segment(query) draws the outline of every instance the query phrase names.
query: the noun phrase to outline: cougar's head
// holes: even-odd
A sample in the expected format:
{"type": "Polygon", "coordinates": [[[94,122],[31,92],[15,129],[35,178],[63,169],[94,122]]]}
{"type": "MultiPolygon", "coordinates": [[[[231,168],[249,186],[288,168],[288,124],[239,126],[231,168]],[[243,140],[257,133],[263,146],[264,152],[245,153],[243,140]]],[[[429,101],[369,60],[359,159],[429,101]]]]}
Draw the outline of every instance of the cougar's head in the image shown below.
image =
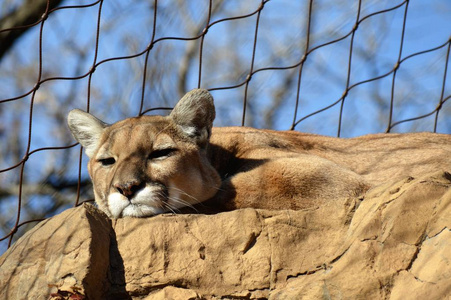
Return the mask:
{"type": "Polygon", "coordinates": [[[215,112],[212,96],[206,90],[196,89],[186,94],[178,103],[169,116],[144,116],[126,119],[110,125],[106,124],[90,114],[79,110],[72,110],[68,116],[68,125],[75,138],[84,148],[89,159],[88,170],[93,183],[95,198],[99,208],[112,218],[117,218],[125,216],[142,217],[173,211],[185,206],[191,206],[214,196],[220,185],[219,175],[209,162],[206,155],[206,148],[208,144],[215,112]]]}

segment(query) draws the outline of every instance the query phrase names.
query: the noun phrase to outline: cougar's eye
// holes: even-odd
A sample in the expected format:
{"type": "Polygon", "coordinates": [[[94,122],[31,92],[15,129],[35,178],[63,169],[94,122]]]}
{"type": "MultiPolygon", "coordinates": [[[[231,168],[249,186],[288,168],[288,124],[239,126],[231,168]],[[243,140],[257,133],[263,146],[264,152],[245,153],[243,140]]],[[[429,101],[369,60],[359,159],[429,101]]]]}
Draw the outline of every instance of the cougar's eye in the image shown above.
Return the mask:
{"type": "Polygon", "coordinates": [[[168,148],[164,149],[160,149],[152,151],[148,158],[151,160],[156,159],[163,159],[168,157],[174,154],[177,150],[178,149],[171,148],[168,148]]]}
{"type": "Polygon", "coordinates": [[[99,162],[104,166],[108,166],[112,165],[117,161],[114,158],[110,157],[108,158],[103,158],[98,160],[98,162],[99,162]]]}

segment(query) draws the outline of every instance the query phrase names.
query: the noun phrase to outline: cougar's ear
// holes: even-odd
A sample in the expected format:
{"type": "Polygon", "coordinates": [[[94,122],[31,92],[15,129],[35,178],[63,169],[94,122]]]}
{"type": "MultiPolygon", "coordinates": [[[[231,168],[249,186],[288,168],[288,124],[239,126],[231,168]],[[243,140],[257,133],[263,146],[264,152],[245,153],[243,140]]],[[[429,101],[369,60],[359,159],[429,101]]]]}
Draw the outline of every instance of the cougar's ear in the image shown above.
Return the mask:
{"type": "Polygon", "coordinates": [[[195,139],[200,146],[204,146],[208,141],[211,134],[211,130],[215,116],[215,110],[213,98],[207,90],[203,89],[194,89],[183,96],[174,108],[170,115],[170,116],[183,132],[190,137],[195,139]]]}
{"type": "Polygon", "coordinates": [[[78,109],[73,109],[75,110],[70,111],[67,118],[68,125],[73,136],[85,149],[86,154],[90,159],[94,154],[95,150],[97,149],[100,138],[104,130],[108,125],[100,120],[94,116],[88,113],[78,109]]]}

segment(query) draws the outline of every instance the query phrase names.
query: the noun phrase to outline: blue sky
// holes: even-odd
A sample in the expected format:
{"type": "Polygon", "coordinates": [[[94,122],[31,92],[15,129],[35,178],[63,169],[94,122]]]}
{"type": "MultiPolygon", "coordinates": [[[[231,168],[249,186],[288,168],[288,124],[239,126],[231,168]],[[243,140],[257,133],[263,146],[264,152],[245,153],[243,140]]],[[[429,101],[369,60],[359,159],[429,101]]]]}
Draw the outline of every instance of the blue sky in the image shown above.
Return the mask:
{"type": "MultiPolygon", "coordinates": [[[[57,11],[53,18],[49,18],[44,31],[43,68],[49,70],[48,76],[71,76],[87,73],[93,60],[94,35],[98,6],[89,8],[57,11]],[[76,51],[89,48],[85,60],[77,60],[76,51]],[[59,65],[58,73],[54,73],[53,65],[59,65]],[[71,43],[67,44],[67,36],[71,36],[71,43]],[[74,72],[78,65],[80,73],[74,72]]],[[[262,12],[254,68],[289,66],[298,63],[303,53],[302,43],[305,39],[305,22],[307,1],[269,1],[262,12]],[[274,48],[280,49],[285,56],[274,60],[274,48]],[[277,47],[267,46],[276,43],[277,47]]],[[[389,72],[397,61],[405,5],[395,10],[371,17],[361,23],[355,36],[350,85],[389,72]],[[365,50],[367,55],[357,55],[365,50]]],[[[341,42],[318,49],[310,54],[304,68],[298,117],[302,117],[339,99],[345,88],[350,39],[349,37],[341,42]]],[[[124,38],[128,35],[137,53],[145,48],[150,41],[153,17],[149,4],[126,1],[104,2],[102,14],[102,27],[97,61],[113,57],[133,54],[130,48],[124,47],[124,38]]],[[[409,102],[408,108],[395,112],[395,117],[399,119],[410,117],[421,111],[433,110],[438,101],[429,100],[439,98],[446,52],[445,47],[438,51],[416,57],[404,63],[399,70],[396,85],[396,98],[409,102]]],[[[239,51],[245,64],[240,65],[239,77],[225,79],[222,73],[238,66],[231,66],[223,54],[216,58],[217,62],[210,70],[203,69],[203,87],[210,88],[236,84],[243,80],[249,71],[255,24],[255,16],[237,21],[225,22],[213,26],[207,35],[204,48],[206,53],[217,51],[219,46],[231,51],[239,51]]],[[[409,1],[409,6],[402,57],[443,44],[449,39],[451,24],[449,16],[450,4],[442,1],[409,1]]],[[[128,107],[125,114],[121,111],[110,117],[110,122],[136,113],[140,94],[142,74],[130,68],[130,61],[116,61],[99,66],[93,77],[94,89],[101,90],[98,101],[91,104],[102,106],[106,100],[114,101],[117,86],[122,84],[130,89],[128,107]],[[127,78],[120,82],[114,82],[110,75],[115,72],[121,73],[127,78]]],[[[311,49],[348,33],[354,25],[358,1],[315,1],[323,9],[314,10],[313,17],[311,49]]],[[[381,110],[372,97],[376,88],[387,103],[390,97],[391,75],[379,82],[362,85],[350,92],[346,103],[350,103],[349,114],[351,119],[369,110],[381,110]]],[[[179,12],[169,5],[170,1],[160,1],[159,6],[160,15],[155,39],[167,36],[186,37],[179,12]]],[[[281,87],[276,84],[283,71],[266,71],[255,75],[250,84],[251,89],[259,95],[259,106],[271,102],[270,91],[281,87]]],[[[240,125],[240,107],[230,108],[228,97],[243,98],[243,91],[238,90],[215,92],[218,110],[232,111],[239,117],[217,120],[217,125],[240,125]]],[[[37,60],[36,46],[38,35],[36,29],[25,36],[16,48],[24,63],[37,60]]],[[[384,130],[370,114],[361,120],[362,126],[349,125],[343,136],[354,136],[384,130]]],[[[177,65],[177,56],[183,52],[186,43],[178,41],[161,41],[155,48],[164,45],[172,48],[168,62],[150,61],[168,69],[177,65]]],[[[246,14],[258,8],[260,1],[248,1],[241,12],[233,6],[240,6],[230,1],[212,21],[241,13],[246,14]]],[[[362,1],[361,19],[371,13],[392,7],[402,1],[362,1]]],[[[331,129],[315,127],[316,117],[300,125],[298,130],[330,135],[336,134],[331,122],[326,124],[331,129]]],[[[293,100],[279,113],[280,117],[274,125],[275,129],[288,129],[291,124],[286,122],[289,115],[293,115],[293,100]]],[[[60,81],[49,82],[46,86],[56,98],[63,97],[71,82],[60,81]]],[[[208,1],[191,1],[188,7],[195,19],[206,15],[208,1]]],[[[24,85],[19,89],[10,89],[11,85],[5,81],[0,98],[14,96],[32,87],[24,85]]],[[[189,70],[190,87],[196,87],[198,71],[195,66],[189,70]]],[[[85,107],[87,92],[79,93],[75,106],[85,107]]],[[[176,79],[171,82],[156,82],[163,91],[170,89],[176,79]]],[[[87,80],[80,80],[79,90],[87,90],[87,80]]],[[[419,122],[419,128],[426,131],[429,124],[419,122]]],[[[444,133],[450,130],[448,123],[439,128],[444,133]]],[[[144,56],[134,59],[136,64],[143,64],[144,56]]],[[[327,119],[335,119],[336,112],[327,113],[327,119]]],[[[450,89],[447,84],[445,95],[449,95],[450,89]]],[[[296,89],[289,93],[295,99],[296,89]]],[[[80,2],[68,1],[66,5],[80,2]]],[[[99,108],[99,115],[106,114],[99,108]]],[[[263,127],[258,121],[254,126],[263,127]]],[[[171,99],[172,105],[177,100],[171,99]]]]}

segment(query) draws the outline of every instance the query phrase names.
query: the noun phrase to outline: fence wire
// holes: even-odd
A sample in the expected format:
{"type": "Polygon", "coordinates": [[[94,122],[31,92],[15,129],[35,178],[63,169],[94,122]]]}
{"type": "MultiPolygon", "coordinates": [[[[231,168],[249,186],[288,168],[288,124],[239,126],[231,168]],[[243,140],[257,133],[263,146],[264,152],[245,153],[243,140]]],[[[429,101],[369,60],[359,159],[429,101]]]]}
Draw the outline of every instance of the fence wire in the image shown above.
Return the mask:
{"type": "MultiPolygon", "coordinates": [[[[92,200],[90,182],[85,168],[86,158],[78,145],[70,137],[63,118],[71,108],[81,108],[112,121],[128,116],[166,112],[184,92],[196,87],[208,88],[216,98],[219,125],[245,125],[307,131],[345,137],[375,132],[410,131],[424,130],[451,133],[451,114],[448,64],[451,44],[451,24],[447,21],[451,7],[446,1],[432,1],[419,10],[415,1],[384,1],[383,7],[375,1],[300,1],[295,5],[286,1],[201,1],[142,1],[140,5],[130,1],[97,1],[79,5],[77,1],[36,0],[36,7],[26,9],[27,2],[4,5],[0,18],[0,227],[0,254],[32,225],[67,208],[92,200]],[[431,14],[439,10],[437,28],[427,33],[438,42],[428,44],[411,33],[410,24],[414,26],[421,18],[417,14],[431,14]],[[25,10],[28,16],[20,18],[19,12],[25,10]]],[[[424,25],[419,24],[418,35],[424,35],[424,25]]]]}

